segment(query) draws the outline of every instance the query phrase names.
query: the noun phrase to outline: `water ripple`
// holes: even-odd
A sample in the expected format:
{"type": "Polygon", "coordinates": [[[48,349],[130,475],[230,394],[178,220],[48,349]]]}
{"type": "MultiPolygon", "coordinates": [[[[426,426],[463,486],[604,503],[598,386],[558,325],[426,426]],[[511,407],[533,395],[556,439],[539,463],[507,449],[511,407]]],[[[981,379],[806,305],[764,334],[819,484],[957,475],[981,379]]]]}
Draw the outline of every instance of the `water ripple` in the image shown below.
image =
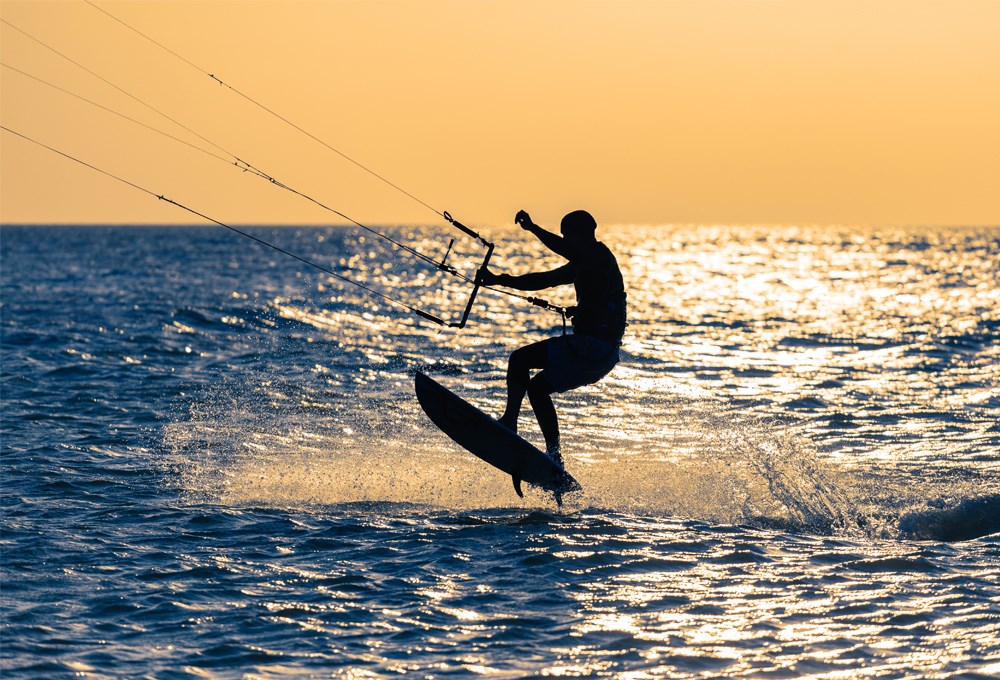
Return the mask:
{"type": "MultiPolygon", "coordinates": [[[[631,321],[622,364],[600,385],[559,396],[568,463],[585,488],[561,510],[537,489],[518,500],[507,479],[456,449],[424,420],[412,397],[412,371],[427,370],[492,413],[502,411],[504,362],[516,345],[560,331],[559,318],[486,293],[462,333],[437,329],[253,248],[242,249],[213,229],[4,228],[2,318],[2,670],[4,677],[387,677],[407,672],[419,676],[804,677],[990,677],[1000,674],[998,437],[1000,285],[994,259],[1000,243],[996,230],[643,227],[606,230],[630,284],[631,321]]],[[[258,229],[263,237],[404,297],[449,311],[461,306],[467,291],[345,229],[258,229]]],[[[499,270],[549,263],[519,232],[497,231],[499,270]]],[[[428,251],[440,243],[441,230],[406,228],[393,232],[428,251]]],[[[479,246],[455,243],[455,265],[474,269],[479,246]]],[[[526,413],[524,433],[540,437],[526,413]]]]}

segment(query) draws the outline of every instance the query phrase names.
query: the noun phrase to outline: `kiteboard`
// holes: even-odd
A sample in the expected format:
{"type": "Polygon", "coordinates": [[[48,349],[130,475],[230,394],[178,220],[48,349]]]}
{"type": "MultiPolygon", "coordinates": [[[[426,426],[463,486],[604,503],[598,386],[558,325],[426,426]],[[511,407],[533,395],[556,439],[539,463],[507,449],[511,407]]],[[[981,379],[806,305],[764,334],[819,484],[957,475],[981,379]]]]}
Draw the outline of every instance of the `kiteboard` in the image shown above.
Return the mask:
{"type": "Polygon", "coordinates": [[[418,401],[431,421],[453,440],[474,455],[511,476],[516,494],[523,497],[521,482],[527,482],[552,493],[560,506],[564,494],[583,489],[575,479],[550,457],[511,430],[418,370],[415,377],[415,390],[418,401]]]}

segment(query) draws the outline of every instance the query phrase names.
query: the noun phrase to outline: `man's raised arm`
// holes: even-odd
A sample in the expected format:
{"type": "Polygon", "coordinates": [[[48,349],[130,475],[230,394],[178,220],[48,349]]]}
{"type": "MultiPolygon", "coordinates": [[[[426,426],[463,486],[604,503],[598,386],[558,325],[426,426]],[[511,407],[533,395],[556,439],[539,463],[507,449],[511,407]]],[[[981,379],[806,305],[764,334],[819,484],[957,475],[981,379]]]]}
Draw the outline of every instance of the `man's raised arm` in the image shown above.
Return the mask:
{"type": "Polygon", "coordinates": [[[523,229],[535,235],[547,248],[565,258],[570,259],[563,237],[548,231],[534,223],[526,211],[522,210],[515,215],[515,222],[523,229]]]}

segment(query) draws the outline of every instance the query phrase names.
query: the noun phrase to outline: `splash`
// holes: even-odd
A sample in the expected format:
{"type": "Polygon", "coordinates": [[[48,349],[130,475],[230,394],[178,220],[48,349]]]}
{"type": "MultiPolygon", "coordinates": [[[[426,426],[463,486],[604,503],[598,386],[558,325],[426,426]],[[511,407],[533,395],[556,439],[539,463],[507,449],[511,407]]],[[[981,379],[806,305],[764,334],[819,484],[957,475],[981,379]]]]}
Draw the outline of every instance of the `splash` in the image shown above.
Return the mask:
{"type": "Polygon", "coordinates": [[[774,521],[813,531],[843,531],[854,525],[848,491],[850,483],[848,475],[820,457],[811,441],[800,435],[787,423],[775,419],[752,416],[738,420],[710,415],[705,421],[706,449],[733,479],[740,480],[735,486],[743,491],[743,521],[774,521]]]}
{"type": "MultiPolygon", "coordinates": [[[[399,424],[420,422],[411,404],[385,397],[351,405],[339,403],[312,390],[291,395],[272,381],[219,383],[178,407],[187,416],[164,428],[164,442],[170,452],[168,470],[182,493],[195,500],[235,506],[280,507],[328,506],[345,503],[381,502],[461,508],[511,507],[509,478],[490,474],[480,461],[444,445],[438,432],[399,424]]],[[[540,491],[527,496],[535,505],[545,504],[545,496],[540,491]]]]}
{"type": "Polygon", "coordinates": [[[671,457],[648,458],[635,451],[623,451],[600,462],[593,462],[576,475],[590,494],[588,501],[597,506],[633,512],[657,512],[728,524],[740,524],[823,533],[842,532],[856,525],[845,490],[851,485],[847,475],[822,458],[808,440],[781,421],[741,416],[721,410],[718,404],[697,401],[670,418],[683,418],[684,428],[665,425],[659,438],[647,447],[663,451],[673,443],[684,453],[671,457]],[[676,433],[683,429],[683,438],[676,433]]]}
{"type": "MultiPolygon", "coordinates": [[[[907,478],[859,476],[819,452],[810,438],[790,423],[728,410],[711,401],[687,398],[659,417],[663,424],[659,434],[603,440],[597,449],[582,448],[566,458],[585,491],[567,497],[566,511],[600,509],[618,513],[651,514],[814,534],[931,540],[957,540],[997,532],[998,497],[978,498],[971,484],[934,494],[907,478]],[[665,455],[672,448],[681,453],[665,455]]],[[[342,404],[299,383],[283,385],[269,379],[252,383],[218,383],[186,404],[186,417],[164,429],[164,441],[172,452],[171,473],[185,494],[210,502],[233,506],[302,507],[368,502],[464,509],[521,507],[555,509],[553,498],[534,488],[523,501],[514,495],[509,477],[465,453],[425,422],[410,399],[389,393],[359,406],[342,404]]]]}

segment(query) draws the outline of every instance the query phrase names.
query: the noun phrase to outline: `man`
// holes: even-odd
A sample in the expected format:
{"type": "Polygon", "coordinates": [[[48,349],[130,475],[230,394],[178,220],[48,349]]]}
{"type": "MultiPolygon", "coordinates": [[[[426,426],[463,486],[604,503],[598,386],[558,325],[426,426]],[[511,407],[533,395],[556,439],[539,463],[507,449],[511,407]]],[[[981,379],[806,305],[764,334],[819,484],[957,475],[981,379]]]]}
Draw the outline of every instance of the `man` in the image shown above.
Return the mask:
{"type": "Polygon", "coordinates": [[[626,296],[622,276],[615,257],[607,247],[596,239],[596,221],[588,212],[580,210],[569,213],[561,220],[560,237],[535,224],[524,210],[517,212],[515,222],[538,238],[546,247],[566,259],[568,263],[552,271],[519,275],[495,274],[484,268],[480,273],[480,281],[485,285],[500,285],[524,291],[533,291],[561,285],[574,284],[578,304],[567,311],[573,320],[573,334],[553,337],[515,350],[510,356],[507,374],[507,405],[500,422],[515,432],[523,398],[527,393],[545,440],[547,453],[561,466],[560,441],[557,416],[550,395],[596,382],[609,373],[619,360],[619,349],[626,325],[626,296]],[[529,374],[531,369],[543,369],[533,377],[529,374]]]}

